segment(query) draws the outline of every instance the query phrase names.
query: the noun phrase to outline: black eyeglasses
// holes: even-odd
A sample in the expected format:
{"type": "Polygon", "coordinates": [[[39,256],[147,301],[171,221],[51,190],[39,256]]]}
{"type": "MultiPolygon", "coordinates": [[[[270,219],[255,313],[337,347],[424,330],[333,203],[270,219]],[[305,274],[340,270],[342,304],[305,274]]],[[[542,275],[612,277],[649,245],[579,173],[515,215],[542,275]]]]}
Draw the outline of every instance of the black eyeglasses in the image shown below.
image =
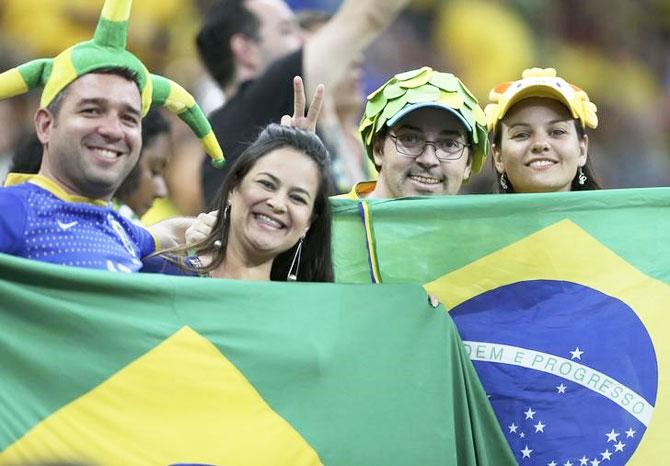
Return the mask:
{"type": "Polygon", "coordinates": [[[470,145],[462,142],[458,139],[447,137],[438,139],[433,141],[427,140],[418,134],[412,133],[404,133],[400,134],[389,134],[395,145],[397,152],[406,157],[416,158],[423,154],[427,145],[432,145],[437,159],[441,161],[448,161],[457,160],[461,158],[464,152],[465,147],[470,147],[470,145]]]}

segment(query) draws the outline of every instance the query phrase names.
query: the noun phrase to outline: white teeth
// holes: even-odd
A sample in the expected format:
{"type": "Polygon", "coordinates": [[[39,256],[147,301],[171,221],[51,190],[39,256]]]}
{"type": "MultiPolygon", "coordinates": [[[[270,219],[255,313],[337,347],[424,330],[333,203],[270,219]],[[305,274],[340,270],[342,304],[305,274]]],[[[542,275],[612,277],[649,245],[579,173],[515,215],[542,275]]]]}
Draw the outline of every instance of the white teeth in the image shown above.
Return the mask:
{"type": "Polygon", "coordinates": [[[94,149],[97,154],[104,158],[112,160],[116,159],[118,156],[117,152],[110,150],[97,148],[95,149],[94,149]]]}
{"type": "Polygon", "coordinates": [[[556,163],[550,160],[533,160],[529,165],[530,167],[535,168],[543,167],[555,164],[556,163]]]}
{"type": "Polygon", "coordinates": [[[282,228],[283,226],[281,223],[265,215],[261,214],[257,214],[256,217],[260,222],[270,226],[274,228],[282,228]]]}
{"type": "Polygon", "coordinates": [[[435,178],[422,176],[415,175],[411,175],[410,178],[420,183],[427,184],[436,184],[440,183],[440,180],[435,178]]]}

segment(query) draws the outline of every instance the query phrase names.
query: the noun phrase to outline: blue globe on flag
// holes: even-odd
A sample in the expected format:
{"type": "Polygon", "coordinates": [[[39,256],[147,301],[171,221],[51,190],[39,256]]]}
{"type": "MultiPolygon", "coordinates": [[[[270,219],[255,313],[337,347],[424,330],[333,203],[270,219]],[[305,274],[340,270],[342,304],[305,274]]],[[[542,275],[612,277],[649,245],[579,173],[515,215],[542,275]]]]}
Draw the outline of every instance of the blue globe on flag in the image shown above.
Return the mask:
{"type": "Polygon", "coordinates": [[[521,465],[574,466],[625,465],[638,445],[652,417],[657,394],[658,370],[655,352],[650,336],[634,310],[618,299],[579,284],[554,280],[530,280],[500,287],[475,297],[457,306],[450,312],[455,322],[513,452],[521,465]]]}

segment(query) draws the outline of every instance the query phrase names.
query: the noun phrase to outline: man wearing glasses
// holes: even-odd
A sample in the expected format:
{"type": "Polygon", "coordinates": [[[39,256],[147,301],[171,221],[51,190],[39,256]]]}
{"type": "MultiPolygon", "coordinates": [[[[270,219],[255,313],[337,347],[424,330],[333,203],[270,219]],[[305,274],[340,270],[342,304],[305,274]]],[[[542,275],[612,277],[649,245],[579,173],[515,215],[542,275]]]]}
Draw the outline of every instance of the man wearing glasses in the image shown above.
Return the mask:
{"type": "Polygon", "coordinates": [[[468,179],[471,173],[479,171],[488,150],[488,142],[484,114],[477,101],[457,77],[448,73],[441,73],[425,67],[420,69],[398,74],[376,91],[370,94],[360,128],[366,150],[379,172],[378,180],[358,183],[350,193],[343,196],[350,199],[371,198],[395,198],[415,196],[457,194],[464,180],[468,179]]]}

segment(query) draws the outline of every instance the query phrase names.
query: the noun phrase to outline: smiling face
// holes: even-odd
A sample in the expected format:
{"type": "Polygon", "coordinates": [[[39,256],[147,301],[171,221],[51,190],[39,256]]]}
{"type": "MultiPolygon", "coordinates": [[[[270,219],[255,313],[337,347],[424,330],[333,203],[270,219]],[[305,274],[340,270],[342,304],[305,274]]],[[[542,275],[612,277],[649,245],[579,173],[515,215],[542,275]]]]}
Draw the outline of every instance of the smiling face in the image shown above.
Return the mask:
{"type": "Polygon", "coordinates": [[[293,247],[301,236],[305,235],[311,224],[314,204],[319,188],[319,177],[317,164],[306,155],[291,148],[286,147],[273,150],[258,160],[243,178],[237,187],[232,190],[228,199],[230,206],[230,229],[228,239],[228,250],[233,249],[251,261],[262,262],[273,259],[279,254],[293,247]]]}
{"type": "Polygon", "coordinates": [[[579,167],[583,167],[587,161],[588,139],[586,135],[580,137],[575,126],[575,120],[563,104],[554,99],[533,97],[523,100],[511,107],[500,123],[500,143],[493,146],[493,155],[497,172],[506,174],[515,192],[551,192],[568,191],[579,167]]]}
{"type": "Polygon", "coordinates": [[[35,115],[36,132],[45,149],[40,173],[57,182],[70,194],[108,201],[136,163],[141,149],[141,103],[140,94],[136,83],[118,75],[90,73],[76,80],[66,89],[57,115],[42,107],[35,115]]]}
{"type": "Polygon", "coordinates": [[[470,176],[471,166],[470,148],[465,147],[461,157],[456,160],[439,160],[436,156],[434,145],[427,145],[422,154],[415,158],[404,155],[398,152],[392,136],[416,136],[426,141],[447,140],[455,140],[464,144],[468,142],[466,129],[452,114],[445,110],[430,108],[422,108],[408,114],[388,131],[381,146],[374,149],[375,164],[381,167],[376,187],[369,197],[384,198],[397,198],[411,196],[457,194],[464,180],[470,176]]]}

